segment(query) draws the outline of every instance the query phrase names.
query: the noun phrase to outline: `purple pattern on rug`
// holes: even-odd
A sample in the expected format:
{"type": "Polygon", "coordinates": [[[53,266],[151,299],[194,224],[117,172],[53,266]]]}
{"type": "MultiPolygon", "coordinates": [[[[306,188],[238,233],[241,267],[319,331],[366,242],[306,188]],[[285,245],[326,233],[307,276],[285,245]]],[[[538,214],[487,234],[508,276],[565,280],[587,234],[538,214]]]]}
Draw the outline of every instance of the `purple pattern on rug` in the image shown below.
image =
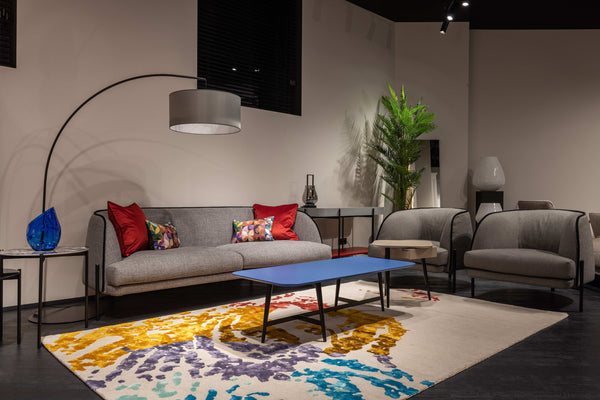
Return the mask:
{"type": "Polygon", "coordinates": [[[285,373],[294,373],[296,364],[300,362],[317,362],[322,350],[312,345],[299,345],[279,342],[270,344],[260,344],[245,342],[235,342],[227,344],[232,350],[245,353],[259,360],[267,360],[262,362],[249,362],[236,357],[232,357],[215,348],[214,343],[210,338],[202,337],[195,338],[199,346],[200,346],[218,361],[210,365],[211,370],[205,373],[205,376],[220,375],[222,380],[228,380],[235,377],[244,376],[257,379],[262,382],[266,382],[271,378],[278,380],[287,380],[291,377],[285,373]]]}
{"type": "Polygon", "coordinates": [[[314,345],[301,345],[277,342],[268,344],[241,342],[224,343],[234,351],[243,353],[254,361],[245,361],[238,357],[231,356],[217,348],[212,339],[202,336],[197,336],[194,341],[179,342],[130,352],[125,359],[120,362],[116,369],[107,374],[104,380],[91,380],[87,383],[94,388],[105,387],[105,382],[110,382],[121,375],[123,371],[134,370],[138,379],[143,379],[149,382],[166,379],[164,373],[171,371],[182,364],[186,365],[189,376],[196,379],[205,376],[221,375],[221,380],[228,380],[244,376],[257,379],[262,382],[266,382],[270,379],[286,381],[290,379],[290,374],[296,370],[296,365],[300,362],[316,363],[322,354],[322,350],[314,345]],[[208,365],[200,359],[196,351],[199,347],[210,354],[215,363],[208,365]]]}
{"type": "Polygon", "coordinates": [[[96,390],[100,388],[105,388],[106,386],[105,381],[101,380],[87,380],[86,382],[92,389],[96,390]]]}

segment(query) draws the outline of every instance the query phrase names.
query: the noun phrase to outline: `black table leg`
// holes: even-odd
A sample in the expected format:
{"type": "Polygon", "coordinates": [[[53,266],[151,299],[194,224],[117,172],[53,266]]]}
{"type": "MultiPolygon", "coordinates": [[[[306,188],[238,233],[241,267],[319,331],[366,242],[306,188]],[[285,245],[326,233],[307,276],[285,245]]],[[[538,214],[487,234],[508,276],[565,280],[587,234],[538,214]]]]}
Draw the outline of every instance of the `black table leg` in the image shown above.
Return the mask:
{"type": "MultiPolygon", "coordinates": [[[[385,293],[387,297],[387,306],[389,309],[390,305],[390,280],[391,274],[389,270],[385,272],[385,293]]],[[[385,258],[390,260],[391,256],[391,250],[388,246],[385,249],[385,258]]]]}
{"type": "Polygon", "coordinates": [[[99,283],[100,275],[100,266],[99,264],[95,264],[95,298],[96,316],[96,320],[99,321],[100,319],[100,287],[99,283]]]}
{"type": "MultiPolygon", "coordinates": [[[[4,282],[0,280],[0,343],[2,343],[3,337],[3,288],[4,282]]],[[[0,273],[2,273],[3,269],[3,259],[4,258],[0,257],[0,273]]]]}
{"type": "Polygon", "coordinates": [[[336,282],[335,300],[334,306],[335,305],[336,306],[338,305],[338,301],[340,289],[340,285],[341,281],[340,279],[337,279],[336,282]]]}
{"type": "Polygon", "coordinates": [[[38,298],[37,333],[37,347],[40,348],[41,346],[41,335],[42,313],[42,300],[43,278],[43,270],[45,258],[42,254],[39,259],[39,279],[38,294],[38,298]]]}
{"type": "Polygon", "coordinates": [[[390,288],[391,272],[389,271],[385,271],[385,293],[387,297],[387,308],[391,307],[390,306],[390,288]]]}
{"type": "Polygon", "coordinates": [[[264,308],[263,326],[262,330],[261,343],[264,343],[265,341],[267,325],[268,321],[268,317],[270,309],[270,303],[273,289],[273,285],[268,285],[265,301],[264,308]]]}
{"type": "Polygon", "coordinates": [[[323,304],[323,300],[321,287],[321,283],[315,283],[315,288],[316,290],[319,309],[319,311],[321,326],[323,341],[325,342],[327,341],[326,336],[325,320],[323,304]]]}
{"type": "Polygon", "coordinates": [[[430,299],[431,301],[430,288],[427,271],[426,260],[427,259],[423,258],[422,261],[423,270],[424,278],[426,286],[428,297],[429,301],[430,299]]]}
{"type": "Polygon", "coordinates": [[[84,258],[85,256],[84,271],[84,282],[85,286],[84,293],[84,324],[85,328],[88,328],[88,285],[89,281],[88,260],[88,253],[86,252],[84,258]]]}
{"type": "Polygon", "coordinates": [[[21,335],[22,337],[21,328],[21,306],[22,284],[22,272],[19,268],[17,295],[18,296],[17,301],[17,344],[21,344],[21,335]]]}
{"type": "MultiPolygon", "coordinates": [[[[378,274],[378,282],[380,295],[381,309],[383,311],[385,311],[384,298],[383,278],[383,275],[380,271],[378,274]]],[[[388,296],[388,309],[389,307],[389,294],[388,296]]]]}

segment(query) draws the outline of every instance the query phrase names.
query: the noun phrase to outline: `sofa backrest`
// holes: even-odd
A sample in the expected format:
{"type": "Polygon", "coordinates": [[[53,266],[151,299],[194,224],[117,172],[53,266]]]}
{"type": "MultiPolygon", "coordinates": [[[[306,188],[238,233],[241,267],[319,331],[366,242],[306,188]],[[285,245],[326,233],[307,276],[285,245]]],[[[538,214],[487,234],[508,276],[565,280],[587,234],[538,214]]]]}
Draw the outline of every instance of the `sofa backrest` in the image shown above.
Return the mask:
{"type": "MultiPolygon", "coordinates": [[[[253,207],[151,207],[142,209],[147,219],[153,222],[161,224],[171,222],[176,228],[182,247],[189,246],[205,246],[212,247],[230,243],[233,235],[233,219],[244,221],[253,219],[253,207]]],[[[90,265],[97,263],[101,265],[108,265],[122,258],[114,228],[108,217],[107,210],[98,210],[91,216],[88,228],[86,244],[89,248],[90,260],[90,265]]],[[[297,212],[295,223],[292,228],[301,240],[321,243],[321,236],[315,223],[309,216],[301,212],[297,212]]]]}
{"type": "Polygon", "coordinates": [[[191,208],[142,208],[145,214],[147,219],[153,222],[161,224],[170,222],[176,227],[179,239],[182,247],[191,246],[216,246],[226,244],[230,242],[233,234],[233,227],[232,223],[233,219],[241,221],[245,221],[253,219],[253,209],[249,207],[193,207],[191,208]]]}

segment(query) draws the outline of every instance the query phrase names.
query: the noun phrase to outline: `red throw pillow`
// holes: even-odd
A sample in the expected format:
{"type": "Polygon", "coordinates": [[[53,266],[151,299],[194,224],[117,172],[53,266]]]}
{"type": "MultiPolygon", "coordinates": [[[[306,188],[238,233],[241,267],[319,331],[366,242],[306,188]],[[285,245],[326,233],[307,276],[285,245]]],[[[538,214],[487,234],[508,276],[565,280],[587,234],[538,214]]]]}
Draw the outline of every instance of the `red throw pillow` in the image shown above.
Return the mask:
{"type": "Polygon", "coordinates": [[[276,206],[268,206],[257,204],[253,205],[255,219],[266,218],[274,215],[272,233],[274,240],[299,240],[297,234],[291,229],[295,222],[298,204],[291,204],[276,206]]]}
{"type": "Polygon", "coordinates": [[[135,203],[125,207],[119,205],[108,201],[107,207],[109,218],[113,225],[117,235],[122,256],[128,256],[139,250],[149,248],[148,235],[148,229],[145,222],[146,218],[142,209],[135,203]]]}

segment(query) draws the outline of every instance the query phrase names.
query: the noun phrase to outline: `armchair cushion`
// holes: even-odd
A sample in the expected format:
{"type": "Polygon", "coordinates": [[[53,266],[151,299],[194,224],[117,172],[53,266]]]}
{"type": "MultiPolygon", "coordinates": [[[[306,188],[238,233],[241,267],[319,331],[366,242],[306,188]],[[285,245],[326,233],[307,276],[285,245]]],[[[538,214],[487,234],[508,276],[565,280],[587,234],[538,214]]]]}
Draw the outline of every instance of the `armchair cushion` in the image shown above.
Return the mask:
{"type": "Polygon", "coordinates": [[[569,280],[575,278],[576,266],[575,262],[569,258],[563,257],[551,252],[542,250],[521,248],[512,248],[510,249],[484,249],[468,251],[465,255],[465,266],[469,268],[482,269],[488,271],[518,275],[560,279],[569,280]]]}
{"type": "Polygon", "coordinates": [[[571,287],[576,284],[575,279],[579,260],[583,261],[584,268],[583,275],[584,284],[594,279],[594,255],[592,249],[592,237],[588,218],[583,212],[566,210],[551,209],[549,210],[513,210],[490,214],[481,220],[473,238],[472,249],[466,253],[464,258],[468,276],[528,283],[536,285],[555,287],[571,287]]]}

